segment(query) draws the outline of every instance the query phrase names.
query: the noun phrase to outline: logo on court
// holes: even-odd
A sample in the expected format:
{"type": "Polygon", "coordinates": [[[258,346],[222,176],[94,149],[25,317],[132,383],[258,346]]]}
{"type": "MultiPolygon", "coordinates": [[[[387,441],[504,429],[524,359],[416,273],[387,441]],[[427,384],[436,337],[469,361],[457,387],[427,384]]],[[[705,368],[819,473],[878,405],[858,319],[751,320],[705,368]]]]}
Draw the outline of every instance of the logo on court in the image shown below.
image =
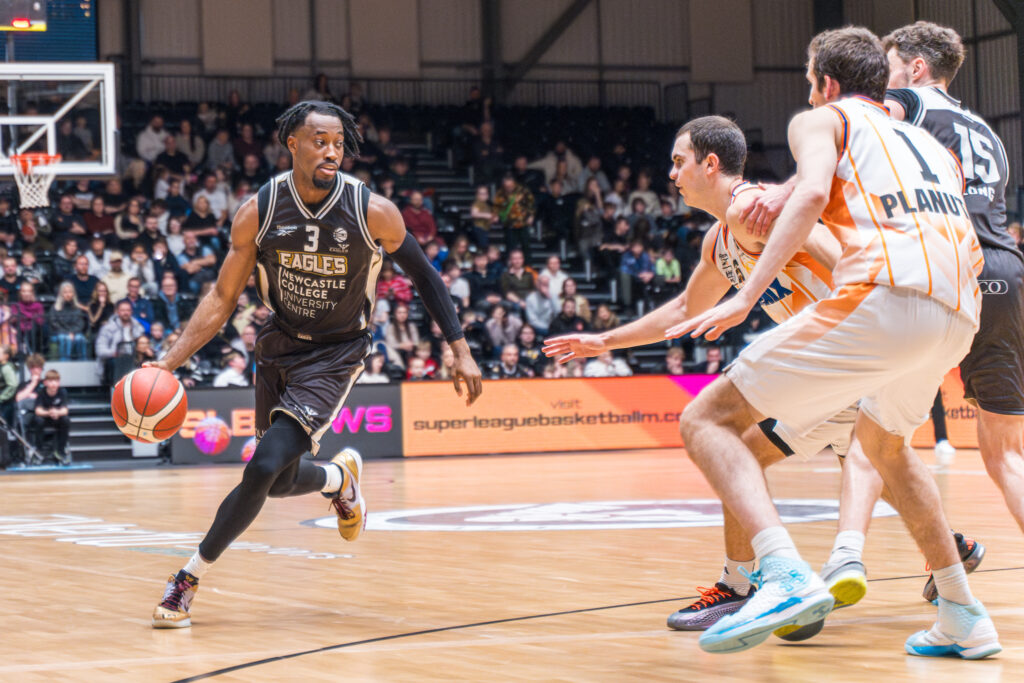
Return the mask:
{"type": "MultiPolygon", "coordinates": [[[[371,512],[367,517],[367,529],[379,531],[536,531],[710,527],[722,525],[722,510],[720,501],[712,499],[677,500],[535,503],[371,512]]],[[[834,520],[838,519],[839,504],[836,500],[784,499],[775,502],[783,522],[788,524],[834,520]]],[[[304,524],[336,530],[337,520],[334,515],[309,521],[304,524]]],[[[874,517],[896,516],[895,509],[880,501],[874,509],[874,517]]]]}

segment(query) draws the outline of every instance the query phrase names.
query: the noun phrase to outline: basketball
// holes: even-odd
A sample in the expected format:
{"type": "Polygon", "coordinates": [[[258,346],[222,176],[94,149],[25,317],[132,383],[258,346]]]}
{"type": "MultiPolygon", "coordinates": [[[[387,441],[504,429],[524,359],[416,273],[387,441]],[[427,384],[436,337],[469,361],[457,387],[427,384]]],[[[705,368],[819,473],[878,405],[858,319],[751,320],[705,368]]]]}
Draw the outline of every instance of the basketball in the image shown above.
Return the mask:
{"type": "Polygon", "coordinates": [[[136,370],[123,377],[114,388],[111,404],[112,415],[119,430],[131,439],[146,443],[160,442],[169,438],[178,431],[184,421],[187,409],[187,400],[184,388],[174,375],[166,370],[151,367],[136,370]]]}

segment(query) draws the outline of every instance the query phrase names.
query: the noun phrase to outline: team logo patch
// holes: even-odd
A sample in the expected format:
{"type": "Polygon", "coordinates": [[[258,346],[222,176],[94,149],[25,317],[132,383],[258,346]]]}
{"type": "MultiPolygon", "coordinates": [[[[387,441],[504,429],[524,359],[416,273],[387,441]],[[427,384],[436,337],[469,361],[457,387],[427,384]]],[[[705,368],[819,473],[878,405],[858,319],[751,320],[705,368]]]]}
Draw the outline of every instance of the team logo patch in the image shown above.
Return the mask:
{"type": "MultiPolygon", "coordinates": [[[[379,531],[531,531],[711,527],[723,525],[721,501],[710,499],[678,500],[534,503],[386,511],[370,513],[367,518],[367,529],[379,531]]],[[[835,500],[814,499],[787,499],[774,501],[783,520],[786,524],[838,520],[839,503],[835,500]]],[[[307,521],[302,524],[336,530],[337,517],[331,516],[307,521]]],[[[896,511],[881,500],[874,508],[873,517],[896,516],[896,511]]]]}
{"type": "Polygon", "coordinates": [[[347,241],[347,230],[342,227],[337,227],[333,232],[333,237],[336,242],[341,243],[347,241]]]}
{"type": "Polygon", "coordinates": [[[299,226],[295,225],[282,225],[277,227],[274,231],[276,235],[281,236],[287,236],[293,233],[298,230],[299,226]]]}

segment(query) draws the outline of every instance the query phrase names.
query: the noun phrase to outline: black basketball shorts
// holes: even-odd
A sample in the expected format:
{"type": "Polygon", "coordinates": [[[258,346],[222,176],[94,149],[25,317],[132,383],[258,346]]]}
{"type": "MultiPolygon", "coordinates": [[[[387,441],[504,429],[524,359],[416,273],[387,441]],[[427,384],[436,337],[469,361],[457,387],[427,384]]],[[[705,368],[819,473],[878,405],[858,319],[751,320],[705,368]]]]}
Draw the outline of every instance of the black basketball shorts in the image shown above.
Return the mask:
{"type": "Polygon", "coordinates": [[[284,413],[298,421],[311,437],[311,454],[316,455],[319,448],[319,440],[337,417],[353,385],[364,367],[363,363],[370,350],[370,338],[368,334],[350,341],[322,344],[293,338],[278,327],[272,321],[261,330],[256,341],[255,404],[256,435],[259,439],[269,427],[276,413],[284,413]]]}
{"type": "Polygon", "coordinates": [[[961,361],[960,368],[965,388],[965,399],[988,412],[1011,415],[1024,415],[1024,262],[1019,255],[1005,250],[983,248],[985,264],[979,280],[983,298],[979,329],[968,355],[961,361]]]}

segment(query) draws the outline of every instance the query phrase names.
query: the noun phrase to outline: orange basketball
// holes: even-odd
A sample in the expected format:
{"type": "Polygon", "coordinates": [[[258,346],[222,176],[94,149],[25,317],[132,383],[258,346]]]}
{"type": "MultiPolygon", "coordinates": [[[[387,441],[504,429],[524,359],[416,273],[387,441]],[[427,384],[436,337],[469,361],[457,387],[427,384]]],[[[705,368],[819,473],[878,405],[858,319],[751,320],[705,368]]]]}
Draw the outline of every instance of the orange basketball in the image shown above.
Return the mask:
{"type": "Polygon", "coordinates": [[[111,407],[113,417],[120,431],[131,439],[148,443],[160,442],[169,438],[181,427],[187,413],[187,399],[184,388],[174,375],[166,370],[151,367],[136,370],[123,377],[114,388],[111,407]]]}

